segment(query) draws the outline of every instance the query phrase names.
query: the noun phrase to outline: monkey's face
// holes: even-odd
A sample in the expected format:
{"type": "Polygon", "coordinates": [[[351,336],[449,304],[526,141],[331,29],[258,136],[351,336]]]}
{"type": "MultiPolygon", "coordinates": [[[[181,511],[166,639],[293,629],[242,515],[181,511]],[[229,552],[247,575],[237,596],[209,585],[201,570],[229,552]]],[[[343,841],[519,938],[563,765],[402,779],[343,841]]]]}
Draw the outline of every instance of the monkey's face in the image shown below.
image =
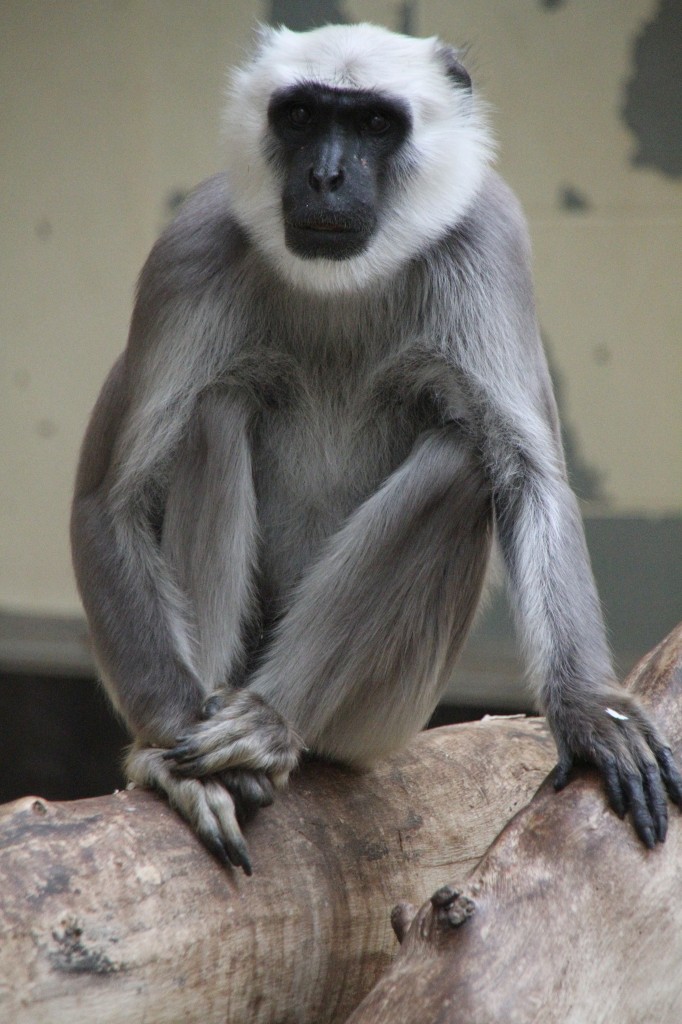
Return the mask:
{"type": "Polygon", "coordinates": [[[302,84],[276,92],[269,105],[268,118],[271,131],[267,154],[282,180],[282,212],[287,249],[305,259],[345,260],[362,253],[368,246],[381,219],[388,187],[395,175],[400,153],[411,127],[409,111],[401,102],[378,93],[327,87],[316,84],[302,84]]]}
{"type": "Polygon", "coordinates": [[[328,294],[354,292],[389,280],[405,263],[426,252],[462,218],[483,182],[491,154],[491,139],[467,74],[452,51],[437,40],[401,36],[378,27],[336,25],[297,34],[286,29],[264,29],[254,59],[233,73],[224,123],[227,141],[226,164],[229,209],[280,280],[306,291],[328,294]]]}

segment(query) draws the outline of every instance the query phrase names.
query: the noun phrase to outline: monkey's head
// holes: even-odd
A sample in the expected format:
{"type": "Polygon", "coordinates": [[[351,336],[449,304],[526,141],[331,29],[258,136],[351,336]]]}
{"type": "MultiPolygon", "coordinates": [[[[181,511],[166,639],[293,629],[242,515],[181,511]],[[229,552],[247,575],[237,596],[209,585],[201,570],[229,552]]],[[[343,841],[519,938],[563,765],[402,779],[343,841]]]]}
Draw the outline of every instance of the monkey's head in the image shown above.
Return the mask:
{"type": "Polygon", "coordinates": [[[454,51],[435,38],[415,40],[372,25],[330,26],[300,34],[284,29],[264,29],[253,61],[233,74],[225,124],[228,148],[227,168],[233,212],[257,246],[284,279],[298,287],[319,292],[354,291],[386,277],[441,238],[463,216],[479,188],[491,155],[491,139],[467,74],[454,51]]]}

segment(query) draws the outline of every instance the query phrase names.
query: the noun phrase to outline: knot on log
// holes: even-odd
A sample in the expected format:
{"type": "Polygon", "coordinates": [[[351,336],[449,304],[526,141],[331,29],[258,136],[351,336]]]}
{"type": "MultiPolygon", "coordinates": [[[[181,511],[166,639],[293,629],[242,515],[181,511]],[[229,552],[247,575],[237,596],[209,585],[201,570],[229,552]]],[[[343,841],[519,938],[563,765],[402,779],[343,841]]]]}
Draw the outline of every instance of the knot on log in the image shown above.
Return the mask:
{"type": "Polygon", "coordinates": [[[475,903],[451,885],[445,885],[438,889],[431,897],[430,901],[437,921],[441,926],[458,927],[474,914],[476,907],[475,903]]]}
{"type": "Polygon", "coordinates": [[[406,902],[402,902],[393,907],[390,917],[391,925],[398,941],[402,944],[404,938],[416,914],[416,909],[413,904],[406,902]]]}

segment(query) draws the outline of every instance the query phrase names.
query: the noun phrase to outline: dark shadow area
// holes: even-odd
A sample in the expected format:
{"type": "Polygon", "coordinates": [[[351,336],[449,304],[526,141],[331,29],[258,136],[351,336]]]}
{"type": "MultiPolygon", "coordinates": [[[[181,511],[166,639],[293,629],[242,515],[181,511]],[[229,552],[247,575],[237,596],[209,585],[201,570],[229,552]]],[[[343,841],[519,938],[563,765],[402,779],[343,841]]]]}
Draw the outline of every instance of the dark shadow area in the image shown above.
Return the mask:
{"type": "Polygon", "coordinates": [[[511,711],[508,707],[500,708],[476,706],[463,706],[447,703],[443,703],[436,708],[427,725],[429,729],[447,725],[477,721],[486,715],[508,715],[517,713],[527,714],[522,708],[517,712],[511,711]]]}
{"type": "MultiPolygon", "coordinates": [[[[107,794],[124,787],[125,783],[120,767],[124,748],[129,742],[129,737],[109,707],[105,696],[95,680],[17,673],[1,673],[0,678],[0,720],[2,727],[0,750],[0,804],[28,795],[38,795],[50,800],[70,800],[107,794]]],[[[509,714],[509,709],[443,704],[436,709],[429,723],[429,728],[478,719],[486,714],[509,714]]]]}
{"type": "Polygon", "coordinates": [[[125,785],[120,766],[123,747],[130,741],[126,732],[110,710],[104,694],[94,679],[53,677],[4,672],[0,677],[0,804],[25,795],[38,795],[50,800],[76,799],[109,793],[125,785]]]}

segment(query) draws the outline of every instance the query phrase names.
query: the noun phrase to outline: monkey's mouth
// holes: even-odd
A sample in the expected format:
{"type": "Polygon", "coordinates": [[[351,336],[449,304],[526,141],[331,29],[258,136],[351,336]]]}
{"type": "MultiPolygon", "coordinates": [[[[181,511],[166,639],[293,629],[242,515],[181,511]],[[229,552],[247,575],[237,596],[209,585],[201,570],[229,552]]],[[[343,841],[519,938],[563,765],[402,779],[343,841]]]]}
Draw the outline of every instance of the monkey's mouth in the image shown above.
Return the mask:
{"type": "Polygon", "coordinates": [[[350,222],[346,219],[334,218],[326,218],[324,219],[315,219],[303,221],[291,221],[286,224],[287,228],[303,232],[319,232],[339,234],[356,234],[360,232],[358,226],[350,222]]]}
{"type": "Polygon", "coordinates": [[[325,217],[294,221],[290,220],[285,221],[285,241],[288,248],[297,255],[306,259],[322,258],[340,260],[351,258],[364,250],[368,242],[368,233],[365,226],[353,222],[347,218],[325,217]]]}

